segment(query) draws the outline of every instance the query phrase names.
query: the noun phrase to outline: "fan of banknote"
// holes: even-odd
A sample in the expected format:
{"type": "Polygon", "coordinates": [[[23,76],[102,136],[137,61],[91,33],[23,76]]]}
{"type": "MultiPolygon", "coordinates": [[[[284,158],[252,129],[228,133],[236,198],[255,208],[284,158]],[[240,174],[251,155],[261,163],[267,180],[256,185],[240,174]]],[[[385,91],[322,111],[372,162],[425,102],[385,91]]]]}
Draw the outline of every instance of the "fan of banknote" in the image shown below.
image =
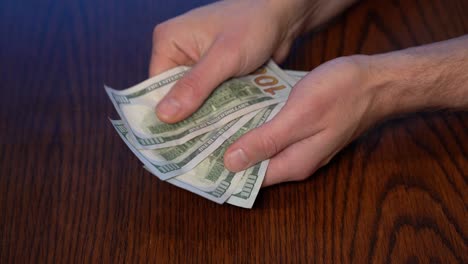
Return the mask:
{"type": "Polygon", "coordinates": [[[268,159],[240,172],[231,172],[224,167],[223,156],[228,146],[241,136],[252,129],[259,126],[273,118],[284,104],[294,84],[304,76],[306,72],[281,70],[274,62],[270,61],[252,74],[227,80],[218,87],[195,113],[183,121],[173,124],[164,123],[157,118],[154,111],[156,105],[172,87],[190,68],[183,66],[172,69],[125,90],[116,90],[106,86],[104,87],[120,117],[120,120],[110,120],[122,139],[143,164],[145,169],[160,179],[220,204],[226,203],[245,208],[251,208],[257,196],[268,166],[268,159]]]}

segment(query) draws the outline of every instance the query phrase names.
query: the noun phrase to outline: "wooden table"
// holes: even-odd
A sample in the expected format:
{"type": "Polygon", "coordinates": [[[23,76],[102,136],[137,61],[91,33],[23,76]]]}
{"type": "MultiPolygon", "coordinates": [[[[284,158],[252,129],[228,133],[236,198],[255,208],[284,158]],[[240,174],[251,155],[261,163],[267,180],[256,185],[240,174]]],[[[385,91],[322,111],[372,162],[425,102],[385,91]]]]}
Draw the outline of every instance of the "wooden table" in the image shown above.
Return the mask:
{"type": "MultiPolygon", "coordinates": [[[[0,263],[90,263],[150,262],[159,263],[252,263],[296,263],[300,262],[317,263],[468,263],[468,191],[468,113],[444,112],[415,114],[380,125],[343,150],[331,163],[304,182],[283,184],[262,190],[252,210],[216,204],[157,179],[144,170],[113,129],[107,118],[116,114],[102,87],[104,83],[121,89],[146,79],[153,25],[204,3],[204,1],[107,1],[103,0],[61,1],[0,1],[0,81],[2,93],[0,107],[0,263]]],[[[468,0],[398,1],[362,1],[320,32],[303,38],[294,48],[284,67],[308,71],[334,57],[358,53],[373,54],[450,38],[468,33],[468,0]]]]}

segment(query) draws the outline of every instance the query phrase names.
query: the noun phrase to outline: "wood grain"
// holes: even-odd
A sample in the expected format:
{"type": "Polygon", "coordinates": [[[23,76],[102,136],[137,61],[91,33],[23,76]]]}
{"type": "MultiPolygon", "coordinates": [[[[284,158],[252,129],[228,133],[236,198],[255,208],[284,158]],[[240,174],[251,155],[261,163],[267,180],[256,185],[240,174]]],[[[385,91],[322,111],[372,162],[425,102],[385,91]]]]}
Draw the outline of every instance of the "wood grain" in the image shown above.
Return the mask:
{"type": "MultiPolygon", "coordinates": [[[[381,124],[344,149],[331,163],[304,182],[283,184],[262,190],[252,211],[225,205],[221,206],[160,181],[146,172],[114,131],[106,117],[115,113],[102,88],[103,82],[121,89],[146,79],[153,25],[210,1],[100,1],[0,1],[0,128],[0,263],[149,263],[299,263],[468,263],[468,188],[468,114],[464,112],[439,112],[414,114],[381,124]]],[[[284,66],[292,69],[309,70],[334,57],[359,53],[374,54],[447,39],[468,33],[468,1],[417,0],[397,1],[361,1],[322,30],[304,37],[296,43],[284,66]]]]}

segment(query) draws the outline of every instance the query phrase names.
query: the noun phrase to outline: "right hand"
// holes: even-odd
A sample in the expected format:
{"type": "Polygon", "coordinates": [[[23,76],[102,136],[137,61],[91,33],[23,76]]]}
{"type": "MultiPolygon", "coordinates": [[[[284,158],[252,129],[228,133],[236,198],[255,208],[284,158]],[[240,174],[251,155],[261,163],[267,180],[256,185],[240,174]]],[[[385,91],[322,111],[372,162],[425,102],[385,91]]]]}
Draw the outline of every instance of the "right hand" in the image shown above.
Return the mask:
{"type": "Polygon", "coordinates": [[[150,66],[150,77],[172,68],[181,65],[194,65],[192,69],[179,81],[156,107],[156,112],[160,120],[169,123],[174,123],[185,119],[198,109],[204,101],[217,86],[230,77],[248,74],[259,67],[272,57],[275,61],[280,62],[287,56],[290,47],[296,36],[308,27],[320,24],[350,3],[350,0],[341,1],[283,0],[226,0],[196,9],[156,26],[154,31],[152,56],[150,66]]]}

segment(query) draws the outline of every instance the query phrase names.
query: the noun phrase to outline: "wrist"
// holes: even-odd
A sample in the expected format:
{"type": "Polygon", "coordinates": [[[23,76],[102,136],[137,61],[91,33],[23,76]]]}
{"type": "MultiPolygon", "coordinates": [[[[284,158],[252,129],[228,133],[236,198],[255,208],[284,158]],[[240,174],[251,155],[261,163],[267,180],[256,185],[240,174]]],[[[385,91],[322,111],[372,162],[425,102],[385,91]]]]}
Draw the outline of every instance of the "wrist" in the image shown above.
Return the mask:
{"type": "Polygon", "coordinates": [[[306,22],[308,15],[307,13],[310,12],[309,7],[311,1],[303,0],[293,0],[289,1],[279,0],[263,0],[265,4],[271,11],[276,20],[280,21],[279,26],[279,31],[283,33],[283,39],[287,40],[292,41],[297,37],[303,32],[303,28],[306,22]]]}
{"type": "Polygon", "coordinates": [[[287,34],[286,38],[290,39],[294,39],[302,34],[319,26],[325,23],[358,0],[290,0],[286,1],[282,0],[264,0],[268,6],[271,6],[279,19],[283,21],[281,30],[287,34]]]}

